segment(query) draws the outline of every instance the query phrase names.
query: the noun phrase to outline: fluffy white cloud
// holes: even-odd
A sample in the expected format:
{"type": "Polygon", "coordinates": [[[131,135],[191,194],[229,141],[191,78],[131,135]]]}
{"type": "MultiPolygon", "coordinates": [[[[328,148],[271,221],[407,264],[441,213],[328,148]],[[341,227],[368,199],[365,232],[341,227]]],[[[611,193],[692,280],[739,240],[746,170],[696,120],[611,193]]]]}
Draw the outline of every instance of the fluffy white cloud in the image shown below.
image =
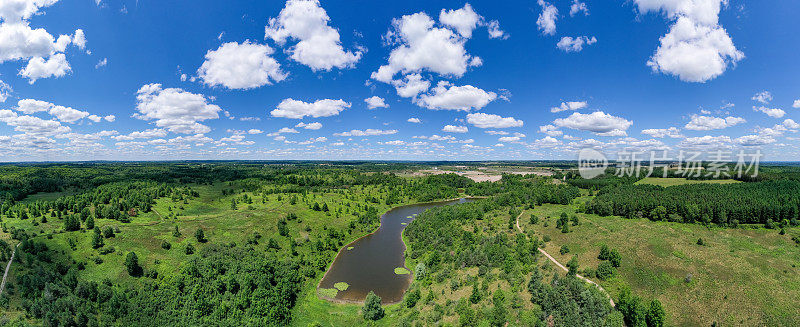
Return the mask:
{"type": "Polygon", "coordinates": [[[514,136],[507,136],[501,137],[497,140],[502,143],[519,142],[522,138],[526,137],[526,135],[521,133],[514,133],[514,136]]]}
{"type": "Polygon", "coordinates": [[[62,77],[71,72],[71,68],[63,53],[58,53],[51,56],[46,60],[41,57],[34,57],[29,60],[27,65],[23,69],[19,71],[19,75],[28,78],[30,84],[32,84],[39,79],[51,77],[62,77]]]}
{"type": "Polygon", "coordinates": [[[776,142],[774,138],[768,135],[747,135],[738,138],[734,140],[737,144],[744,146],[760,146],[770,144],[776,142]]]}
{"type": "Polygon", "coordinates": [[[231,42],[223,44],[216,50],[207,51],[204,62],[198,70],[198,75],[206,85],[213,86],[221,85],[230,89],[250,89],[284,80],[288,75],[281,70],[279,63],[269,55],[273,54],[273,49],[266,45],[254,44],[247,41],[243,43],[231,42]]]}
{"type": "Polygon", "coordinates": [[[620,136],[625,135],[625,131],[634,123],[623,118],[607,114],[601,111],[597,111],[589,114],[575,113],[566,118],[562,118],[554,120],[553,125],[560,127],[564,127],[584,131],[592,132],[602,136],[620,136]]]}
{"type": "Polygon", "coordinates": [[[753,107],[754,111],[764,113],[773,118],[781,118],[787,113],[783,110],[778,108],[769,108],[764,106],[760,106],[758,107],[753,107]]]}
{"type": "Polygon", "coordinates": [[[467,126],[466,126],[447,125],[442,128],[442,131],[450,133],[466,133],[469,131],[468,130],[467,126]]]}
{"type": "Polygon", "coordinates": [[[137,104],[135,118],[146,120],[154,120],[156,125],[175,133],[190,134],[203,134],[212,130],[207,126],[203,125],[198,122],[219,118],[220,106],[208,103],[208,99],[204,95],[191,93],[178,88],[169,88],[163,89],[161,84],[148,84],[141,87],[137,93],[137,104]]]}
{"type": "Polygon", "coordinates": [[[412,117],[408,119],[407,122],[414,123],[421,123],[421,120],[420,119],[415,117],[412,117]]]}
{"type": "Polygon", "coordinates": [[[642,134],[648,135],[652,137],[659,138],[669,137],[672,138],[683,138],[684,136],[680,133],[680,129],[675,127],[671,127],[666,129],[646,129],[641,131],[642,134]]]}
{"type": "Polygon", "coordinates": [[[695,115],[691,116],[690,122],[685,125],[685,128],[691,130],[709,130],[722,129],[734,126],[738,124],[746,122],[746,120],[740,117],[736,117],[730,116],[723,118],[719,117],[695,115]]]}
{"type": "Polygon", "coordinates": [[[96,115],[90,115],[88,112],[68,107],[57,105],[44,101],[32,99],[23,99],[18,101],[17,107],[13,109],[29,115],[40,112],[46,112],[55,117],[61,122],[74,123],[83,118],[88,118],[95,122],[100,122],[103,118],[96,115]]]}
{"type": "Polygon", "coordinates": [[[310,123],[306,123],[300,122],[302,123],[298,123],[295,127],[300,128],[302,128],[310,130],[317,130],[321,129],[323,125],[321,123],[317,122],[310,123]]]}
{"type": "Polygon", "coordinates": [[[554,35],[556,30],[556,21],[558,18],[558,9],[553,5],[549,3],[542,0],[538,0],[537,2],[540,7],[541,5],[542,11],[538,16],[537,23],[538,29],[542,30],[543,34],[550,35],[554,35]]]}
{"type": "Polygon", "coordinates": [[[584,36],[579,36],[574,38],[567,36],[565,36],[557,43],[557,47],[562,50],[566,52],[579,52],[583,50],[583,45],[591,45],[597,42],[597,40],[594,36],[590,37],[584,36]]]}
{"type": "Polygon", "coordinates": [[[340,69],[353,67],[362,55],[362,51],[345,51],[341,45],[339,32],[328,25],[330,19],[318,0],[288,0],[277,18],[271,18],[265,29],[265,37],[273,40],[280,45],[284,45],[287,40],[298,40],[296,44],[287,49],[291,59],[307,66],[315,70],[330,70],[335,67],[340,69]]]}
{"type": "Polygon", "coordinates": [[[288,133],[294,134],[299,133],[298,131],[293,128],[285,127],[284,127],[275,132],[269,133],[268,132],[267,136],[270,137],[276,136],[281,134],[288,133]]]}
{"type": "Polygon", "coordinates": [[[367,104],[367,108],[370,109],[383,108],[387,108],[388,106],[383,98],[377,96],[374,96],[367,98],[364,100],[367,104]]]}
{"type": "Polygon", "coordinates": [[[316,117],[326,117],[338,115],[339,113],[347,108],[351,107],[351,104],[340,99],[336,100],[330,99],[323,99],[310,103],[305,102],[289,98],[284,100],[276,107],[278,108],[270,112],[273,117],[281,117],[286,118],[301,119],[306,116],[316,117]]]}
{"type": "Polygon", "coordinates": [[[507,33],[500,29],[498,20],[492,20],[487,23],[487,27],[489,34],[490,38],[494,38],[506,39],[510,36],[507,33]]]}
{"type": "Polygon", "coordinates": [[[395,87],[398,95],[402,97],[413,98],[423,92],[427,91],[430,87],[430,81],[424,80],[420,74],[410,74],[405,76],[401,79],[390,81],[395,87]]]}
{"type": "Polygon", "coordinates": [[[481,20],[481,17],[474,11],[468,2],[463,8],[452,10],[448,10],[442,9],[439,16],[439,20],[443,25],[451,27],[455,30],[462,36],[466,38],[471,38],[473,31],[481,20]]]}
{"type": "Polygon", "coordinates": [[[482,64],[480,58],[467,54],[464,45],[467,39],[455,33],[447,27],[435,27],[435,22],[426,14],[421,12],[415,14],[403,16],[392,21],[393,28],[387,33],[386,38],[390,45],[397,45],[391,52],[387,64],[379,67],[378,71],[372,73],[371,78],[389,84],[398,72],[406,74],[428,71],[442,75],[461,77],[469,67],[482,64]]]}
{"type": "Polygon", "coordinates": [[[48,57],[56,52],[56,39],[43,28],[32,29],[27,23],[13,23],[3,22],[0,26],[0,63],[7,61],[28,59],[34,57],[48,57]]]}
{"type": "Polygon", "coordinates": [[[416,102],[421,106],[429,109],[440,110],[458,110],[469,111],[473,109],[481,109],[497,98],[496,92],[487,92],[479,88],[470,85],[458,86],[451,85],[450,82],[442,81],[433,89],[431,94],[424,94],[420,96],[416,102]]]}
{"type": "Polygon", "coordinates": [[[724,0],[634,0],[640,12],[645,13],[651,11],[663,11],[670,20],[674,22],[668,34],[660,38],[660,46],[646,64],[654,70],[676,76],[683,81],[692,82],[704,82],[714,78],[724,73],[729,64],[735,64],[744,58],[744,54],[736,48],[726,30],[719,25],[718,20],[721,4],[724,0]]]}
{"type": "Polygon", "coordinates": [[[0,2],[0,57],[0,64],[7,61],[28,60],[27,65],[19,71],[19,75],[28,78],[31,85],[38,79],[50,77],[60,77],[66,75],[71,70],[64,53],[68,45],[72,44],[82,49],[87,45],[84,31],[79,29],[74,32],[74,36],[66,35],[61,35],[57,38],[42,28],[31,28],[29,24],[28,19],[38,14],[40,9],[55,4],[59,0],[7,0],[0,2]]]}
{"type": "Polygon", "coordinates": [[[387,130],[369,129],[364,130],[352,130],[348,132],[334,133],[334,136],[355,137],[367,136],[384,135],[388,135],[395,134],[399,131],[395,130],[387,130]]]}
{"type": "Polygon", "coordinates": [[[589,15],[589,11],[587,6],[586,3],[582,2],[578,0],[573,0],[573,1],[570,7],[570,16],[574,16],[579,13],[582,12],[587,16],[589,15]]]}
{"type": "Polygon", "coordinates": [[[768,104],[773,98],[772,94],[768,91],[761,91],[763,92],[756,93],[751,99],[755,101],[759,102],[763,104],[768,104]]]}
{"type": "Polygon", "coordinates": [[[3,122],[13,127],[15,131],[21,132],[33,137],[49,137],[57,135],[69,133],[72,130],[66,126],[62,126],[60,122],[53,120],[45,120],[37,117],[25,115],[20,116],[16,112],[6,109],[0,110],[0,122],[3,122]]]}
{"type": "MultiPolygon", "coordinates": [[[[81,119],[88,117],[90,114],[87,112],[75,109],[69,107],[59,106],[53,106],[49,111],[50,114],[54,116],[60,121],[64,122],[73,123],[81,119]]],[[[98,118],[95,122],[99,122],[98,118]]]]}
{"type": "Polygon", "coordinates": [[[793,108],[800,108],[800,99],[796,100],[793,103],[793,108]]]}
{"type": "Polygon", "coordinates": [[[550,136],[549,136],[544,137],[544,138],[536,140],[532,145],[533,147],[538,148],[552,148],[558,146],[562,144],[562,142],[555,138],[550,136]]]}
{"type": "Polygon", "coordinates": [[[561,106],[553,107],[549,110],[553,113],[555,113],[570,110],[579,110],[588,107],[588,103],[585,101],[566,101],[568,102],[563,102],[559,105],[561,106]]]}
{"type": "Polygon", "coordinates": [[[522,127],[524,123],[522,120],[518,120],[512,117],[502,117],[498,115],[482,113],[472,113],[467,115],[467,122],[479,128],[501,128],[522,127]]]}

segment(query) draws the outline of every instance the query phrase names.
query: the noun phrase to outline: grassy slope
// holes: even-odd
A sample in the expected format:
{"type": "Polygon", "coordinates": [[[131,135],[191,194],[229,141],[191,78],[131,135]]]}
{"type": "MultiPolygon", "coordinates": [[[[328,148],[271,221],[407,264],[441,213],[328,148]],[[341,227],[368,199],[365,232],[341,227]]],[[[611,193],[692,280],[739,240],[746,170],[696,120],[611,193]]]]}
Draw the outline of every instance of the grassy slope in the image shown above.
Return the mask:
{"type": "Polygon", "coordinates": [[[582,269],[586,267],[596,268],[599,263],[597,257],[600,245],[604,243],[619,250],[624,262],[613,279],[600,283],[616,298],[623,283],[627,283],[636,294],[649,298],[657,298],[665,305],[670,325],[687,326],[709,325],[714,321],[726,325],[793,325],[796,317],[800,316],[800,269],[796,267],[800,260],[800,250],[791,239],[791,235],[800,234],[800,229],[792,229],[782,236],[775,230],[759,230],[708,228],[700,225],[650,221],[645,219],[631,220],[621,218],[579,214],[581,225],[571,227],[571,233],[564,234],[554,227],[561,212],[573,213],[572,206],[543,205],[531,211],[541,219],[537,225],[530,225],[527,213],[519,223],[525,231],[533,230],[538,237],[549,235],[552,240],[544,249],[561,262],[566,262],[577,253],[582,269]],[[558,250],[565,244],[571,249],[569,254],[561,255],[558,250]],[[698,238],[704,238],[705,246],[696,245],[698,238]],[[683,281],[688,274],[692,275],[690,284],[683,281]],[[543,227],[546,220],[549,226],[543,227]]]}
{"type": "MultiPolygon", "coordinates": [[[[260,197],[255,197],[251,208],[241,203],[235,211],[230,208],[231,199],[242,194],[221,196],[222,189],[231,188],[227,183],[219,183],[212,186],[192,186],[201,194],[199,198],[189,200],[189,204],[175,203],[169,198],[158,199],[153,211],[132,218],[131,223],[122,223],[113,220],[99,219],[95,223],[102,228],[106,226],[120,227],[116,237],[104,239],[106,247],[113,246],[117,252],[100,256],[97,250],[91,248],[91,232],[83,230],[74,232],[63,232],[63,220],[48,217],[48,222],[33,227],[33,219],[22,220],[6,218],[2,221],[8,226],[22,227],[41,234],[38,239],[45,240],[49,247],[66,251],[76,260],[86,262],[86,269],[81,272],[82,276],[94,280],[109,279],[124,283],[135,283],[124,268],[124,255],[131,251],[136,252],[140,262],[146,269],[156,269],[161,274],[169,274],[177,271],[188,256],[184,254],[184,247],[190,243],[197,248],[204,246],[195,240],[194,233],[197,228],[203,228],[208,242],[219,244],[233,242],[243,244],[256,231],[262,235],[259,247],[265,249],[268,238],[272,237],[276,239],[283,250],[288,252],[289,242],[287,238],[278,236],[276,222],[290,212],[296,213],[301,218],[288,223],[291,235],[300,244],[309,233],[305,230],[307,226],[314,232],[329,228],[345,231],[351,220],[357,219],[350,213],[337,218],[333,210],[344,205],[354,209],[356,204],[363,204],[365,195],[379,196],[381,191],[377,188],[363,189],[359,187],[352,187],[347,191],[356,196],[353,200],[346,200],[342,194],[330,193],[309,195],[309,203],[328,203],[331,213],[313,211],[300,198],[295,206],[289,203],[289,196],[284,195],[282,201],[277,201],[277,195],[270,195],[266,203],[262,205],[260,197]],[[175,224],[179,226],[182,236],[177,238],[173,236],[175,224]],[[162,241],[169,241],[173,247],[169,250],[161,248],[162,241]],[[77,245],[74,251],[70,250],[69,239],[74,240],[77,245]],[[97,265],[93,260],[96,256],[102,258],[103,262],[97,265]],[[175,212],[177,218],[171,218],[170,212],[175,212]]],[[[370,231],[356,231],[345,239],[345,244],[370,231]]],[[[389,206],[382,204],[371,204],[381,210],[388,210],[389,206]]],[[[11,274],[20,266],[14,265],[11,274]]],[[[19,303],[12,299],[12,306],[19,303]]],[[[306,246],[299,251],[308,251],[306,246]]]]}
{"type": "Polygon", "coordinates": [[[740,183],[740,181],[730,179],[714,180],[689,180],[685,178],[663,178],[649,177],[638,181],[634,184],[648,184],[661,186],[666,187],[679,185],[692,184],[706,183],[711,184],[723,184],[740,183]]]}
{"type": "MultiPolygon", "coordinates": [[[[571,228],[572,233],[564,234],[555,229],[555,221],[562,211],[572,212],[573,206],[544,205],[527,212],[520,221],[522,228],[538,236],[549,235],[552,239],[545,249],[564,264],[576,253],[582,268],[596,267],[599,245],[605,243],[621,252],[624,259],[616,277],[601,284],[615,296],[623,283],[629,284],[635,293],[649,298],[656,297],[664,303],[671,325],[708,325],[713,321],[728,325],[791,325],[794,317],[800,315],[800,278],[796,265],[800,260],[800,251],[791,240],[791,235],[800,235],[800,229],[790,229],[783,237],[773,230],[711,229],[702,226],[579,214],[582,225],[571,228]],[[527,217],[530,212],[542,218],[538,225],[530,226],[527,217]],[[558,250],[565,243],[572,252],[561,256],[558,250]],[[703,238],[707,246],[696,246],[697,238],[703,238]],[[687,284],[683,281],[687,274],[692,274],[692,282],[687,284]],[[542,227],[549,214],[548,227],[542,227]]],[[[252,211],[242,204],[236,212],[230,209],[231,196],[221,197],[221,189],[230,187],[225,183],[212,186],[195,186],[202,196],[185,204],[174,203],[169,199],[159,199],[154,212],[139,215],[129,224],[99,219],[97,226],[120,226],[121,232],[114,238],[105,240],[106,244],[117,248],[116,253],[101,256],[104,262],[98,265],[89,259],[99,254],[90,248],[91,232],[60,233],[63,221],[53,218],[33,229],[54,234],[49,246],[69,250],[67,239],[75,239],[78,245],[73,257],[88,264],[82,274],[92,279],[110,279],[132,282],[123,269],[124,253],[134,250],[146,268],[157,268],[161,274],[168,274],[178,268],[185,258],[182,247],[188,242],[200,247],[193,238],[196,227],[204,228],[208,239],[213,243],[242,242],[255,230],[264,236],[261,247],[269,237],[275,237],[284,249],[288,247],[288,240],[277,236],[276,221],[289,212],[296,212],[303,220],[288,223],[292,234],[300,242],[307,233],[303,230],[308,226],[317,231],[326,226],[345,227],[353,217],[347,214],[339,218],[310,210],[303,201],[291,207],[286,196],[279,203],[275,194],[263,205],[257,197],[252,211]],[[176,239],[171,235],[176,223],[183,236],[176,239]],[[168,251],[161,248],[162,239],[171,242],[173,247],[168,251]],[[170,206],[178,214],[177,219],[168,219],[170,206]]],[[[318,298],[315,291],[321,275],[305,284],[295,311],[293,325],[306,326],[313,321],[330,325],[361,325],[360,305],[336,304],[318,298]]],[[[433,302],[417,304],[422,318],[431,312],[434,305],[447,306],[446,302],[470,295],[471,286],[467,285],[451,291],[448,280],[423,289],[423,298],[431,288],[437,296],[433,302]]],[[[312,201],[327,202],[332,210],[343,204],[363,203],[364,193],[380,194],[379,189],[365,190],[354,188],[349,191],[358,196],[352,202],[334,193],[317,194],[312,201]]],[[[507,228],[507,213],[497,213],[475,225],[481,229],[512,234],[507,228]]],[[[503,281],[493,281],[489,289],[514,289],[522,298],[523,310],[532,309],[523,285],[512,286],[503,281]]],[[[386,307],[387,316],[376,325],[396,325],[403,319],[400,305],[386,307]]],[[[467,275],[476,276],[475,268],[454,271],[455,279],[463,280],[467,275]]],[[[5,219],[9,226],[31,226],[32,219],[24,221],[5,219]]],[[[441,321],[456,322],[457,315],[450,310],[441,321]]],[[[348,235],[345,244],[370,231],[348,235]]],[[[526,313],[522,310],[513,310],[509,317],[518,317],[526,313]]],[[[407,267],[413,270],[415,263],[407,259],[407,267]]],[[[381,211],[389,208],[385,205],[378,205],[381,211]]]]}

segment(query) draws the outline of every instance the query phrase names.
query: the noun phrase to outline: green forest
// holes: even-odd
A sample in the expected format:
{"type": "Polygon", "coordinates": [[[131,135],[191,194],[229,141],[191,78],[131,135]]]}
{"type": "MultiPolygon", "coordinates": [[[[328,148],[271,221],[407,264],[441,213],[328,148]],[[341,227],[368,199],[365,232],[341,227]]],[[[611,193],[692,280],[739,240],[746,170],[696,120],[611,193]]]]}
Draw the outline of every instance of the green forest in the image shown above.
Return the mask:
{"type": "Polygon", "coordinates": [[[583,181],[569,165],[540,163],[540,168],[552,172],[546,175],[504,173],[498,182],[477,182],[455,173],[417,174],[435,163],[325,162],[178,162],[170,163],[112,163],[0,165],[0,259],[4,265],[15,255],[0,301],[0,326],[338,326],[345,325],[430,326],[649,326],[694,325],[788,325],[798,316],[800,184],[792,167],[768,167],[762,178],[730,183],[695,183],[668,187],[636,183],[644,177],[620,178],[609,175],[583,181]],[[340,251],[348,251],[348,244],[379,228],[383,212],[403,205],[468,197],[472,202],[428,209],[409,221],[403,232],[405,268],[396,270],[412,279],[400,303],[387,304],[371,291],[361,303],[330,302],[317,286],[340,251]],[[727,294],[706,284],[716,279],[746,290],[749,281],[732,277],[762,271],[760,291],[727,294]],[[689,291],[716,299],[703,308],[680,305],[679,294],[689,291]],[[771,263],[738,260],[756,253],[771,263]],[[659,241],[677,230],[675,243],[659,241]],[[730,313],[731,306],[743,309],[742,313],[730,313]]]}

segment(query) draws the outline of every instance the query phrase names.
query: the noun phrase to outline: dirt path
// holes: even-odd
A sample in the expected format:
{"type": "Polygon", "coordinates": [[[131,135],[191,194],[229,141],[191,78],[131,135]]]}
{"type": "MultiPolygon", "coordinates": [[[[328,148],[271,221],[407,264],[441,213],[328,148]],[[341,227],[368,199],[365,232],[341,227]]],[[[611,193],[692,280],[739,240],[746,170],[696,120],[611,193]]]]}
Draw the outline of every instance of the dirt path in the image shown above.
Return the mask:
{"type": "MultiPolygon", "coordinates": [[[[608,298],[612,307],[616,305],[610,295],[603,287],[591,280],[579,274],[576,274],[576,278],[577,277],[595,286],[603,292],[608,298]]],[[[567,273],[568,269],[549,254],[541,248],[538,248],[539,252],[540,252],[544,255],[552,262],[561,269],[567,273]]],[[[524,213],[520,213],[516,218],[516,227],[520,232],[524,234],[524,233],[519,224],[519,219],[524,213]]]]}
{"type": "Polygon", "coordinates": [[[17,248],[21,243],[15,247],[11,257],[5,269],[5,271],[3,275],[2,281],[0,284],[0,295],[2,295],[6,282],[7,276],[9,272],[16,253],[17,248]]]}

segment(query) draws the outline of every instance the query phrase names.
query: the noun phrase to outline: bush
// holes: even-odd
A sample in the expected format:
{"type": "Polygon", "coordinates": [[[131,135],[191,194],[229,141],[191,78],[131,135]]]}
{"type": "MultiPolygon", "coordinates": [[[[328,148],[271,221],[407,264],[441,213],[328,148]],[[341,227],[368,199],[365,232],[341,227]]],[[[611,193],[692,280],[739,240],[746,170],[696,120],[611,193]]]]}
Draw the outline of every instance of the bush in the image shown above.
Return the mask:
{"type": "Polygon", "coordinates": [[[166,250],[170,250],[171,248],[171,244],[169,242],[165,241],[163,241],[161,245],[162,248],[166,250]]]}
{"type": "Polygon", "coordinates": [[[381,319],[384,315],[384,310],[381,306],[381,298],[377,296],[374,292],[370,291],[365,300],[364,306],[362,308],[362,312],[364,319],[373,321],[381,319]]]}
{"type": "Polygon", "coordinates": [[[204,232],[202,228],[198,228],[195,233],[196,240],[200,243],[204,243],[208,240],[205,239],[204,232]]]}
{"type": "Polygon", "coordinates": [[[562,246],[560,250],[560,254],[564,255],[565,254],[569,253],[570,251],[569,247],[566,245],[562,245],[562,246]]]}
{"type": "Polygon", "coordinates": [[[420,299],[421,297],[421,293],[418,288],[414,290],[406,293],[404,300],[406,307],[411,308],[415,307],[417,303],[420,299]]]}
{"type": "Polygon", "coordinates": [[[126,269],[130,276],[137,277],[142,275],[142,269],[138,262],[138,258],[134,252],[129,252],[126,257],[125,262],[126,269]]]}
{"type": "Polygon", "coordinates": [[[610,261],[604,261],[599,264],[597,269],[596,272],[596,276],[602,280],[606,280],[612,277],[614,273],[614,268],[610,261]]]}
{"type": "Polygon", "coordinates": [[[187,246],[185,248],[185,254],[190,255],[194,253],[195,251],[195,250],[192,244],[187,244],[187,246]]]}

